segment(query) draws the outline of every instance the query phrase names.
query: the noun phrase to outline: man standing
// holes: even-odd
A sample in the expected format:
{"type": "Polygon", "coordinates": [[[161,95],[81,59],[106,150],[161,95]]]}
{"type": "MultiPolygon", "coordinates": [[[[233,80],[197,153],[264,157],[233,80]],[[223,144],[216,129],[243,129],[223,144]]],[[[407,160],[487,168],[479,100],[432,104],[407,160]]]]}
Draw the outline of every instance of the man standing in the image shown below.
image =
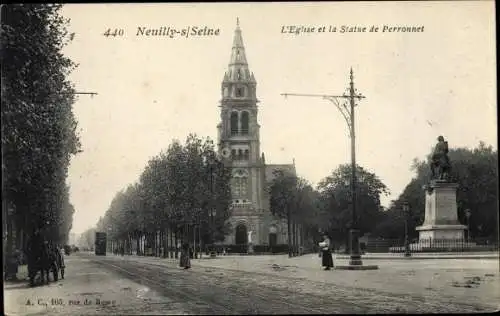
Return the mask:
{"type": "Polygon", "coordinates": [[[437,138],[438,142],[435,147],[431,159],[431,165],[432,177],[437,179],[443,180],[447,174],[446,174],[445,170],[448,171],[450,165],[449,161],[448,152],[448,142],[444,140],[444,136],[440,136],[437,138]],[[436,168],[439,168],[437,175],[436,172],[436,168]]]}

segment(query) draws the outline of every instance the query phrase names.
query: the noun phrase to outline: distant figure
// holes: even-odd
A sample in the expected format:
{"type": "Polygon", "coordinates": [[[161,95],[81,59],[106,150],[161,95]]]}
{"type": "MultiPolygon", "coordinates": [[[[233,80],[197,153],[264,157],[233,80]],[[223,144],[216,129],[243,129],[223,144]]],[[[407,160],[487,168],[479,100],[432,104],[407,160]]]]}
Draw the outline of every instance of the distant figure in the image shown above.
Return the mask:
{"type": "Polygon", "coordinates": [[[61,278],[64,279],[65,266],[64,259],[64,251],[63,247],[57,246],[55,248],[57,266],[59,267],[61,274],[61,278]]]}
{"type": "Polygon", "coordinates": [[[331,251],[331,243],[328,235],[326,232],[323,236],[324,240],[318,244],[321,250],[322,263],[322,267],[324,267],[324,270],[329,270],[333,267],[334,267],[332,254],[331,251]]]}
{"type": "Polygon", "coordinates": [[[181,254],[180,259],[180,267],[183,267],[184,269],[188,269],[191,267],[190,262],[190,248],[188,243],[184,243],[182,246],[181,254]]]}

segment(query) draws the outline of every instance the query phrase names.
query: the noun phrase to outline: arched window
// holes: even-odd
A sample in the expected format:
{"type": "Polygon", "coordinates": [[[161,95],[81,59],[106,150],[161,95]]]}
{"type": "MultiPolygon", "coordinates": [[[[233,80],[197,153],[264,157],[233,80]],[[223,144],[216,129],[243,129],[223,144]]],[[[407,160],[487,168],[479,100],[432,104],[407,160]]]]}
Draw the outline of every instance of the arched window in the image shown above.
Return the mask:
{"type": "Polygon", "coordinates": [[[244,159],[247,160],[249,159],[249,151],[247,148],[244,152],[244,159]]]}
{"type": "Polygon", "coordinates": [[[235,199],[241,199],[248,198],[248,177],[244,176],[245,177],[236,177],[232,179],[232,186],[231,184],[232,190],[232,197],[235,199]]]}
{"type": "Polygon", "coordinates": [[[236,97],[244,97],[245,95],[245,91],[244,87],[237,87],[236,90],[236,97]]]}
{"type": "Polygon", "coordinates": [[[241,69],[238,69],[237,72],[237,80],[241,80],[242,78],[241,73],[241,69]]]}
{"type": "Polygon", "coordinates": [[[249,131],[249,113],[245,111],[243,113],[242,111],[241,122],[241,133],[245,135],[247,135],[249,131]]]}
{"type": "Polygon", "coordinates": [[[238,159],[241,160],[243,159],[243,151],[244,150],[240,149],[238,151],[238,159]]]}
{"type": "Polygon", "coordinates": [[[231,182],[231,186],[232,198],[235,199],[248,199],[248,180],[249,175],[248,171],[247,171],[243,169],[236,169],[238,170],[233,170],[233,172],[231,182]]]}
{"type": "Polygon", "coordinates": [[[240,179],[242,178],[233,178],[231,182],[232,182],[231,189],[233,198],[237,198],[240,197],[241,193],[240,186],[240,179]]]}
{"type": "Polygon", "coordinates": [[[246,198],[248,194],[247,190],[248,184],[248,179],[247,177],[244,177],[240,178],[240,197],[245,198],[246,198]]]}
{"type": "Polygon", "coordinates": [[[236,151],[235,149],[232,149],[231,154],[231,158],[234,160],[237,158],[236,151]]]}
{"type": "Polygon", "coordinates": [[[230,123],[231,135],[237,135],[238,133],[238,113],[236,112],[232,112],[231,114],[230,123]]]}

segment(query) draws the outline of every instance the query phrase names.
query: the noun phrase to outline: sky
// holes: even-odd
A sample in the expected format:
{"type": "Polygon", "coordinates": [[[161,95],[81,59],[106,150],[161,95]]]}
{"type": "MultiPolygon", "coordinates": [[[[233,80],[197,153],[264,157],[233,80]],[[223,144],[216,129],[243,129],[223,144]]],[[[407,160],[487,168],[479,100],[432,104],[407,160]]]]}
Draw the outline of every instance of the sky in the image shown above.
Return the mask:
{"type": "Polygon", "coordinates": [[[356,162],[377,175],[387,186],[392,194],[382,198],[382,204],[387,205],[399,195],[414,175],[410,167],[414,158],[424,159],[439,135],[443,135],[452,147],[476,147],[480,140],[497,147],[494,1],[426,2],[258,3],[162,4],[66,4],[61,13],[70,20],[69,31],[76,33],[73,41],[63,52],[80,66],[69,77],[79,92],[98,92],[97,97],[80,96],[74,106],[83,152],[73,157],[69,171],[70,198],[76,210],[72,232],[78,234],[95,225],[100,216],[104,215],[116,193],[137,181],[148,160],[168,147],[174,138],[184,141],[190,132],[216,140],[222,78],[228,66],[237,16],[240,22],[249,67],[257,81],[261,148],[268,164],[296,163],[297,174],[315,185],[341,164],[350,163],[350,143],[347,126],[341,114],[332,103],[321,98],[283,97],[281,93],[298,93],[338,95],[344,93],[349,83],[349,70],[353,69],[355,86],[365,97],[356,108],[356,162]],[[138,28],[195,28],[220,29],[217,36],[137,36],[138,28]],[[384,25],[391,27],[405,26],[423,28],[422,32],[382,32],[384,25]],[[283,33],[289,26],[315,28],[315,32],[283,33]],[[367,27],[367,32],[340,32],[341,27],[367,27]],[[317,32],[321,26],[335,26],[338,32],[317,32]],[[372,25],[380,27],[378,32],[368,32],[372,25]],[[103,36],[109,29],[118,36],[103,36]]]}

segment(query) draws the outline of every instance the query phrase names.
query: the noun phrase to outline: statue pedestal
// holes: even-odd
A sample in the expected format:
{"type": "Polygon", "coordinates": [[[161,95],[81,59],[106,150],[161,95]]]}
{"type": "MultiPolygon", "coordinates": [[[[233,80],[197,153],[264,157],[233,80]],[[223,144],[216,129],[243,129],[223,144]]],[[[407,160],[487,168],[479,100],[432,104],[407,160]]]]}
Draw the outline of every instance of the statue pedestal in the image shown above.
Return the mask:
{"type": "Polygon", "coordinates": [[[254,253],[253,245],[254,244],[250,243],[248,245],[248,253],[250,254],[254,253]]]}
{"type": "MultiPolygon", "coordinates": [[[[456,191],[459,184],[435,180],[431,182],[429,186],[425,190],[426,197],[425,204],[425,219],[423,224],[415,229],[419,232],[419,243],[431,240],[450,241],[464,240],[464,233],[466,226],[460,224],[458,220],[457,214],[456,191]]],[[[446,243],[439,243],[447,248],[446,243]]]]}

